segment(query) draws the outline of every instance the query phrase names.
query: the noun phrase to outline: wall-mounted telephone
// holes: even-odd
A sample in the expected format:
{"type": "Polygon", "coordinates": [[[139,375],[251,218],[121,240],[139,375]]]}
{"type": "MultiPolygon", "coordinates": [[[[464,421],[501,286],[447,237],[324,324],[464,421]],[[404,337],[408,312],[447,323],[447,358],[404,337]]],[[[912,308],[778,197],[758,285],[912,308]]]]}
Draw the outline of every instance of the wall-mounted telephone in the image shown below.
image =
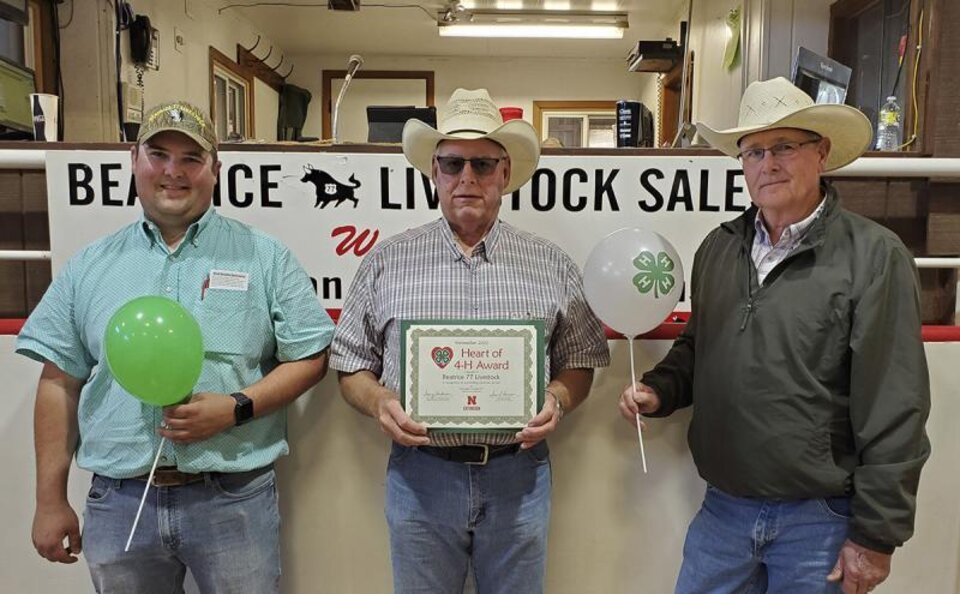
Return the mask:
{"type": "Polygon", "coordinates": [[[148,17],[144,15],[137,15],[129,25],[130,45],[131,58],[134,63],[141,65],[145,64],[150,60],[152,37],[152,29],[150,21],[148,17]]]}

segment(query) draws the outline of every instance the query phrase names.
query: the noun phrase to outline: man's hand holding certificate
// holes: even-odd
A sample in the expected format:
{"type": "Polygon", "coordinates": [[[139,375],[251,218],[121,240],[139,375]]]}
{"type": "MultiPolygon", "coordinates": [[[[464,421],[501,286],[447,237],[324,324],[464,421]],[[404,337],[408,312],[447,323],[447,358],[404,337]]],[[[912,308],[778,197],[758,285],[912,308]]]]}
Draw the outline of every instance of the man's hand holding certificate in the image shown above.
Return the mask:
{"type": "Polygon", "coordinates": [[[543,325],[538,321],[488,320],[428,320],[424,321],[405,321],[401,323],[402,357],[402,396],[404,408],[413,420],[427,425],[430,429],[460,432],[483,431],[513,431],[526,425],[542,406],[544,383],[543,325]]]}

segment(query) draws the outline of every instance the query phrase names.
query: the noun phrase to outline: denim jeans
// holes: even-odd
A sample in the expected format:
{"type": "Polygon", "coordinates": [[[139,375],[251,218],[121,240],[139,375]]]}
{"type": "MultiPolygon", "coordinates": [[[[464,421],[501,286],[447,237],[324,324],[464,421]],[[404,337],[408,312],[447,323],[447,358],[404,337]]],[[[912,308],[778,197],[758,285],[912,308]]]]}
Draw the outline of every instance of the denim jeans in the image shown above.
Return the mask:
{"type": "Polygon", "coordinates": [[[264,594],[279,592],[280,567],[279,544],[279,514],[274,470],[268,467],[244,473],[210,473],[201,481],[183,486],[150,488],[137,529],[127,553],[124,549],[145,484],[142,480],[123,480],[94,475],[84,510],[83,550],[97,593],[171,594],[183,592],[185,571],[190,570],[202,593],[264,594]]]}
{"type": "Polygon", "coordinates": [[[478,594],[537,594],[543,591],[548,526],[550,511],[551,472],[547,444],[542,442],[533,448],[491,459],[486,466],[478,466],[444,460],[418,450],[394,444],[387,470],[385,511],[389,529],[395,593],[453,594],[462,592],[469,566],[473,567],[478,594]]]}
{"type": "Polygon", "coordinates": [[[702,507],[691,523],[685,540],[683,561],[676,588],[677,594],[752,594],[757,593],[810,594],[841,593],[840,586],[825,579],[835,565],[841,547],[846,538],[850,513],[849,497],[781,501],[734,497],[708,485],[702,507]]]}

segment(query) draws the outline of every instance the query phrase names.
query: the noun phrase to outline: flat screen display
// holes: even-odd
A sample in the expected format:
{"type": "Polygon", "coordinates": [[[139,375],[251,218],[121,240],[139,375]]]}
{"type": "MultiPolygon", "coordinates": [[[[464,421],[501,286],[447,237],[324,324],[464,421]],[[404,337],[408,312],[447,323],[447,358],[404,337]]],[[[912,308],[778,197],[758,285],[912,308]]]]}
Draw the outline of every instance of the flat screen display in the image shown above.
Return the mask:
{"type": "Polygon", "coordinates": [[[390,106],[367,106],[368,132],[368,142],[377,142],[396,143],[401,142],[403,127],[408,119],[418,119],[435,128],[436,124],[436,107],[390,106]]]}
{"type": "Polygon", "coordinates": [[[850,68],[830,58],[818,54],[803,47],[799,47],[793,66],[793,83],[799,88],[812,97],[816,103],[831,103],[844,104],[852,72],[850,68]]]}
{"type": "Polygon", "coordinates": [[[34,74],[32,70],[25,68],[0,57],[0,132],[7,130],[17,130],[23,132],[32,132],[32,117],[30,107],[30,94],[35,92],[34,74]]]}

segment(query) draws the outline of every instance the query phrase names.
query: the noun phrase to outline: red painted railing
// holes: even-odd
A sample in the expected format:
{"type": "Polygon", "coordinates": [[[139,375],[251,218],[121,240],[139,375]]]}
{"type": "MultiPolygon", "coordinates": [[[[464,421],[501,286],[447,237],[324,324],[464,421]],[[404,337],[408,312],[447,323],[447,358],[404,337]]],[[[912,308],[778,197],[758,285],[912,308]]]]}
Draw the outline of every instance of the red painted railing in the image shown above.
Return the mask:
{"type": "MultiPolygon", "coordinates": [[[[643,339],[654,340],[673,340],[681,333],[690,312],[675,312],[670,319],[655,329],[639,337],[643,339]]],[[[923,342],[960,342],[960,326],[938,325],[926,325],[922,327],[923,342]]],[[[0,335],[17,335],[24,324],[25,319],[0,319],[0,335]]],[[[609,328],[605,328],[608,339],[619,339],[623,336],[609,328]]],[[[339,319],[341,309],[327,309],[328,313],[335,322],[339,319]]]]}

